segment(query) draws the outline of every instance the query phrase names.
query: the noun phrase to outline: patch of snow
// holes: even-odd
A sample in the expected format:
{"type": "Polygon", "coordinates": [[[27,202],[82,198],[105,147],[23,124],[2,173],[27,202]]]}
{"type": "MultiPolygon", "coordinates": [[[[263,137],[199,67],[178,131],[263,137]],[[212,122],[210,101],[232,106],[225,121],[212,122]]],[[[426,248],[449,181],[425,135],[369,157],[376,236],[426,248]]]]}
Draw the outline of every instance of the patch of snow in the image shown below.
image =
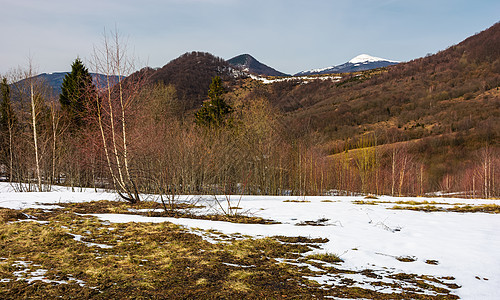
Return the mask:
{"type": "Polygon", "coordinates": [[[277,82],[290,81],[295,80],[299,80],[305,83],[316,80],[320,80],[324,81],[326,80],[330,80],[334,82],[339,82],[342,77],[338,76],[292,76],[273,79],[269,79],[265,77],[249,74],[249,75],[252,79],[261,81],[265,84],[269,84],[277,82]]]}
{"type": "Polygon", "coordinates": [[[11,223],[22,222],[35,222],[41,224],[47,224],[51,222],[47,221],[41,221],[33,219],[22,219],[20,220],[14,221],[11,223]]]}
{"type": "Polygon", "coordinates": [[[89,247],[93,247],[95,246],[100,248],[105,249],[113,248],[113,246],[102,244],[95,243],[84,241],[82,240],[83,236],[81,235],[74,234],[70,233],[68,233],[69,235],[73,236],[74,240],[80,242],[84,243],[85,245],[89,247]]]}
{"type": "Polygon", "coordinates": [[[235,264],[230,263],[222,262],[222,264],[233,267],[246,268],[252,268],[257,266],[253,265],[248,266],[235,264]]]}
{"type": "MultiPolygon", "coordinates": [[[[41,281],[47,283],[64,284],[68,284],[68,282],[64,280],[51,280],[44,276],[49,270],[39,268],[33,271],[29,268],[32,263],[31,261],[15,261],[12,266],[22,270],[14,271],[13,274],[16,278],[17,277],[16,281],[23,280],[30,284],[35,281],[41,281]]],[[[68,281],[74,281],[81,286],[85,285],[84,281],[74,278],[70,273],[69,276],[68,281]]],[[[0,282],[10,282],[12,279],[1,279],[0,282]]],[[[40,265],[31,265],[34,267],[40,267],[40,265]]]]}

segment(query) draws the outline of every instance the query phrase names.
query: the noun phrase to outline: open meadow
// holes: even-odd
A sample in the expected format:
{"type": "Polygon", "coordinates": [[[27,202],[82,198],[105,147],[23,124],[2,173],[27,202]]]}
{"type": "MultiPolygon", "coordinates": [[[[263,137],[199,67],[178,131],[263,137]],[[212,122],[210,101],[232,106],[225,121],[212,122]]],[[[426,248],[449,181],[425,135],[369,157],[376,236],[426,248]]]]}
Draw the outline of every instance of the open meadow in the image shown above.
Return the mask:
{"type": "Polygon", "coordinates": [[[0,197],[0,293],[6,299],[27,297],[38,298],[54,297],[73,298],[193,298],[264,298],[437,299],[496,299],[500,280],[500,238],[497,233],[500,226],[500,200],[445,198],[426,198],[343,196],[288,197],[284,196],[179,196],[174,199],[175,209],[165,209],[159,200],[151,196],[144,196],[146,200],[134,206],[119,200],[115,193],[81,189],[74,191],[56,186],[52,192],[19,193],[2,182],[0,197]]]}

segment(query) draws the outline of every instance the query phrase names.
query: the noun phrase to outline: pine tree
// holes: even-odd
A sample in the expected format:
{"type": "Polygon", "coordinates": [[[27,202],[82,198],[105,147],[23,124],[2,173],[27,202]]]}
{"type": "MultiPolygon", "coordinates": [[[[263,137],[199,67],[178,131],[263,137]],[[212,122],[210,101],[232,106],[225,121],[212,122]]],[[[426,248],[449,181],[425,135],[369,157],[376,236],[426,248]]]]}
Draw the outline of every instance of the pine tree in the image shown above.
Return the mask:
{"type": "Polygon", "coordinates": [[[92,78],[87,69],[79,58],[77,58],[72,65],[72,71],[66,75],[63,81],[61,94],[60,95],[60,102],[62,110],[66,113],[74,131],[84,125],[88,110],[88,105],[92,104],[91,98],[93,93],[94,87],[92,82],[92,78]]]}
{"type": "Polygon", "coordinates": [[[8,154],[6,158],[8,161],[9,177],[9,181],[12,181],[13,173],[13,142],[15,131],[15,126],[17,121],[10,99],[10,89],[5,76],[0,84],[1,95],[2,99],[0,106],[0,127],[1,147],[4,149],[8,149],[8,154]]]}
{"type": "Polygon", "coordinates": [[[13,109],[11,104],[10,97],[10,89],[6,78],[3,78],[1,84],[0,82],[2,100],[0,106],[1,113],[0,118],[0,126],[2,130],[2,131],[7,128],[8,128],[9,124],[11,124],[15,122],[15,117],[13,109]]]}
{"type": "Polygon", "coordinates": [[[217,76],[212,79],[212,81],[208,93],[210,100],[204,102],[201,109],[195,114],[195,121],[198,125],[217,128],[226,125],[230,125],[231,121],[227,116],[232,112],[232,108],[225,102],[222,96],[226,92],[222,84],[221,77],[217,76]]]}

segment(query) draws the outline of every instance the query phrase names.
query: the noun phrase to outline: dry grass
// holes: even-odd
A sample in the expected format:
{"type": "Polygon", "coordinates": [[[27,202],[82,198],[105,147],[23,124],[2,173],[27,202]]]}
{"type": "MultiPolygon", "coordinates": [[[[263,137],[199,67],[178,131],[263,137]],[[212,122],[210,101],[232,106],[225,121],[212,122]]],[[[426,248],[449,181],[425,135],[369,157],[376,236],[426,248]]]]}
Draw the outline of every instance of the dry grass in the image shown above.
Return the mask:
{"type": "Polygon", "coordinates": [[[316,254],[308,255],[306,258],[308,259],[317,260],[329,263],[336,263],[343,262],[343,261],[338,255],[331,253],[319,253],[321,254],[316,254]]]}
{"type": "Polygon", "coordinates": [[[398,259],[396,260],[403,262],[415,262],[417,259],[413,256],[399,256],[395,258],[398,259]]]}
{"type": "Polygon", "coordinates": [[[355,200],[351,202],[354,204],[361,205],[377,205],[381,203],[385,203],[387,202],[375,201],[371,201],[359,200],[355,200]]]}
{"type": "Polygon", "coordinates": [[[27,219],[27,216],[20,212],[21,211],[5,208],[0,208],[0,224],[3,223],[10,221],[13,221],[23,219],[27,219]]]}
{"type": "MultiPolygon", "coordinates": [[[[74,212],[127,211],[128,207],[103,201],[89,204],[68,205],[65,209],[46,210],[32,209],[23,211],[1,210],[0,237],[0,294],[3,299],[72,299],[123,299],[152,298],[187,299],[279,299],[286,298],[315,299],[327,296],[356,298],[399,299],[407,298],[420,299],[457,298],[443,290],[443,296],[428,296],[408,290],[403,293],[378,293],[374,291],[345,285],[329,289],[305,277],[319,274],[307,267],[278,262],[283,260],[315,264],[319,261],[339,264],[338,256],[331,254],[306,255],[329,240],[316,238],[279,236],[259,239],[253,239],[240,236],[233,238],[229,237],[222,243],[213,244],[179,226],[169,223],[139,223],[109,224],[94,217],[81,215],[74,212]],[[38,280],[29,282],[35,271],[41,269],[46,270],[42,277],[46,282],[38,280]],[[39,222],[11,222],[26,215],[33,216],[39,222]]],[[[321,273],[335,274],[354,273],[327,264],[318,264],[321,273]]],[[[205,233],[216,236],[216,232],[205,233]]],[[[413,280],[420,280],[414,275],[413,280]]]]}
{"type": "Polygon", "coordinates": [[[398,210],[411,210],[415,211],[436,212],[448,212],[471,213],[489,213],[496,214],[500,213],[500,205],[492,204],[484,204],[482,205],[473,205],[475,206],[467,205],[456,205],[450,208],[442,207],[438,207],[433,205],[413,206],[401,206],[397,205],[392,207],[391,209],[398,210]]]}
{"type": "Polygon", "coordinates": [[[309,203],[312,201],[306,200],[285,200],[282,202],[287,203],[309,203]]]}

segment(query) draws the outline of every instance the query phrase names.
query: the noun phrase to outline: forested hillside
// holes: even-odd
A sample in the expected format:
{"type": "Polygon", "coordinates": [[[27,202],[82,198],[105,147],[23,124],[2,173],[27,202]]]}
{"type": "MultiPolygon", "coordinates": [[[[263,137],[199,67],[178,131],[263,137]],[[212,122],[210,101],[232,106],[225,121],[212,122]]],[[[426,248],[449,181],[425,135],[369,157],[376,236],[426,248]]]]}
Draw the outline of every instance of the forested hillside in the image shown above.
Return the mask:
{"type": "Polygon", "coordinates": [[[213,77],[217,76],[221,76],[226,82],[231,81],[234,77],[233,71],[230,65],[224,60],[209,53],[201,52],[186,53],[171,61],[160,69],[152,70],[149,81],[153,83],[162,83],[166,85],[172,85],[176,88],[178,96],[182,103],[187,109],[191,109],[200,106],[202,102],[206,97],[208,87],[213,77]]]}
{"type": "Polygon", "coordinates": [[[467,178],[472,178],[464,173],[477,162],[480,149],[498,148],[500,139],[500,93],[498,89],[500,82],[500,24],[496,24],[487,30],[439,53],[383,69],[351,74],[343,74],[341,82],[316,81],[306,84],[290,81],[281,82],[266,86],[260,85],[254,88],[253,96],[264,95],[273,105],[284,113],[284,125],[294,134],[293,138],[306,141],[309,146],[317,149],[326,155],[338,154],[357,148],[378,145],[380,160],[384,160],[384,154],[390,147],[379,147],[385,144],[404,145],[414,161],[418,161],[424,169],[423,173],[430,189],[455,190],[467,178]]]}

